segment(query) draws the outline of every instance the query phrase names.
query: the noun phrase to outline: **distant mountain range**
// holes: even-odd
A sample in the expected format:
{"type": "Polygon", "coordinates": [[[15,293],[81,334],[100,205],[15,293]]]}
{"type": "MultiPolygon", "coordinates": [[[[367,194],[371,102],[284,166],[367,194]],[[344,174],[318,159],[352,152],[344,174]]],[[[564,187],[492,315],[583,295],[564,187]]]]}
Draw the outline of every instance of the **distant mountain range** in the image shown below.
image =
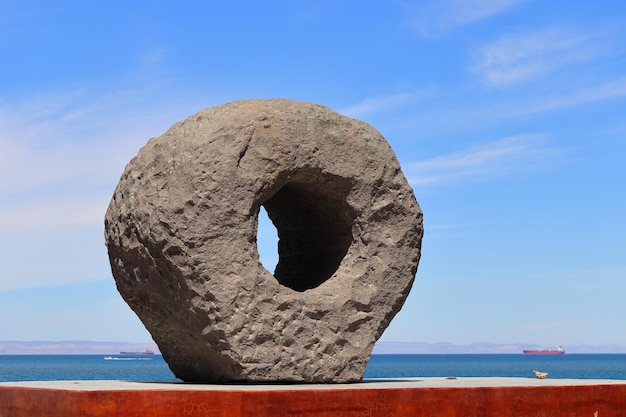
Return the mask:
{"type": "MultiPolygon", "coordinates": [[[[522,353],[523,349],[554,348],[557,346],[542,346],[534,344],[521,344],[517,343],[509,344],[478,343],[463,345],[456,345],[449,343],[432,343],[410,342],[379,342],[374,346],[373,354],[460,354],[483,353],[487,354],[492,353],[522,353]]],[[[580,345],[570,346],[564,345],[563,347],[567,353],[626,353],[626,346],[614,345],[603,345],[599,346],[587,345],[580,345]]]]}
{"type": "Polygon", "coordinates": [[[122,351],[143,351],[150,349],[157,353],[158,349],[154,342],[144,343],[114,342],[74,341],[61,341],[57,342],[45,341],[0,341],[0,354],[116,354],[122,351]]]}
{"type": "MultiPolygon", "coordinates": [[[[158,348],[154,342],[137,343],[121,342],[71,341],[0,341],[0,354],[114,354],[124,351],[142,351],[150,349],[158,353],[158,348]]],[[[457,345],[449,343],[394,342],[379,342],[374,346],[373,354],[464,354],[479,353],[483,354],[498,353],[521,353],[523,349],[553,348],[556,346],[542,346],[531,344],[506,344],[478,343],[463,345],[457,345]]],[[[614,345],[603,345],[599,346],[587,345],[579,345],[573,346],[563,345],[567,353],[626,353],[626,346],[614,345]]]]}

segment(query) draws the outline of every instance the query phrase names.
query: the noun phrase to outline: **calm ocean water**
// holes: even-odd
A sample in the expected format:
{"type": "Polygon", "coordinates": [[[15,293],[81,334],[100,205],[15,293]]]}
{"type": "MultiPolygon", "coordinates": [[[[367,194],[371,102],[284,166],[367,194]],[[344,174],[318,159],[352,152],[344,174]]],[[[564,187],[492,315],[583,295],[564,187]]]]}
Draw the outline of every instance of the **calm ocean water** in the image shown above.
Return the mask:
{"type": "MultiPolygon", "coordinates": [[[[543,356],[515,354],[447,354],[383,355],[373,355],[365,371],[365,378],[440,377],[532,377],[532,369],[549,372],[549,378],[608,379],[626,379],[626,354],[572,354],[543,356]]],[[[124,358],[104,360],[106,355],[0,355],[0,381],[55,380],[119,380],[142,381],[177,381],[161,356],[124,358]]]]}

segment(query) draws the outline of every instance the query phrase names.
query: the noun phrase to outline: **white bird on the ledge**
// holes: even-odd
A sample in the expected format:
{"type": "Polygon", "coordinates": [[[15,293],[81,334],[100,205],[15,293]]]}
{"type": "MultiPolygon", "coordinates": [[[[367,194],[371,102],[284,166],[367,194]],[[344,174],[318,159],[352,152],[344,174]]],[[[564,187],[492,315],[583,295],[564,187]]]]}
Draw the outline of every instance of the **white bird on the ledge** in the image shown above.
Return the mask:
{"type": "Polygon", "coordinates": [[[545,379],[548,377],[548,373],[546,372],[542,372],[535,370],[533,370],[533,372],[536,378],[541,379],[545,379]]]}

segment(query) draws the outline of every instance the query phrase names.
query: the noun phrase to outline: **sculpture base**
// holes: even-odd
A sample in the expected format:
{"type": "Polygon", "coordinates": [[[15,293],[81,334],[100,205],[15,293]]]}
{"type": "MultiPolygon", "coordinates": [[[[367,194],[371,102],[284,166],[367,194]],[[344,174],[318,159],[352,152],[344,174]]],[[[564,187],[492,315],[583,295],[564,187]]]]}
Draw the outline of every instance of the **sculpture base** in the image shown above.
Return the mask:
{"type": "Polygon", "coordinates": [[[413,378],[393,380],[369,380],[354,384],[320,385],[196,385],[180,383],[146,383],[115,381],[56,381],[0,383],[0,416],[21,417],[90,417],[103,416],[164,417],[181,416],[200,417],[221,416],[225,417],[334,416],[477,416],[551,416],[594,416],[623,415],[626,408],[626,381],[606,380],[579,380],[514,378],[413,378]]]}

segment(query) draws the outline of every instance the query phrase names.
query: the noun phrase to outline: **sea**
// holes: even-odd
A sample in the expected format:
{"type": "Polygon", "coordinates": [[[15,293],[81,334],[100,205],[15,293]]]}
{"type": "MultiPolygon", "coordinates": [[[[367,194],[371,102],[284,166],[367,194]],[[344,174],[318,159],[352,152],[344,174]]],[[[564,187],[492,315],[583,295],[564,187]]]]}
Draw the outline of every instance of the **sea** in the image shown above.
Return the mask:
{"type": "MultiPolygon", "coordinates": [[[[626,380],[626,354],[567,354],[559,355],[483,354],[373,354],[365,370],[365,378],[452,377],[533,377],[532,371],[537,370],[549,373],[549,378],[602,379],[626,380]]],[[[131,357],[104,355],[0,355],[0,382],[46,380],[110,380],[175,382],[179,381],[171,372],[161,355],[156,355],[131,357]]]]}

